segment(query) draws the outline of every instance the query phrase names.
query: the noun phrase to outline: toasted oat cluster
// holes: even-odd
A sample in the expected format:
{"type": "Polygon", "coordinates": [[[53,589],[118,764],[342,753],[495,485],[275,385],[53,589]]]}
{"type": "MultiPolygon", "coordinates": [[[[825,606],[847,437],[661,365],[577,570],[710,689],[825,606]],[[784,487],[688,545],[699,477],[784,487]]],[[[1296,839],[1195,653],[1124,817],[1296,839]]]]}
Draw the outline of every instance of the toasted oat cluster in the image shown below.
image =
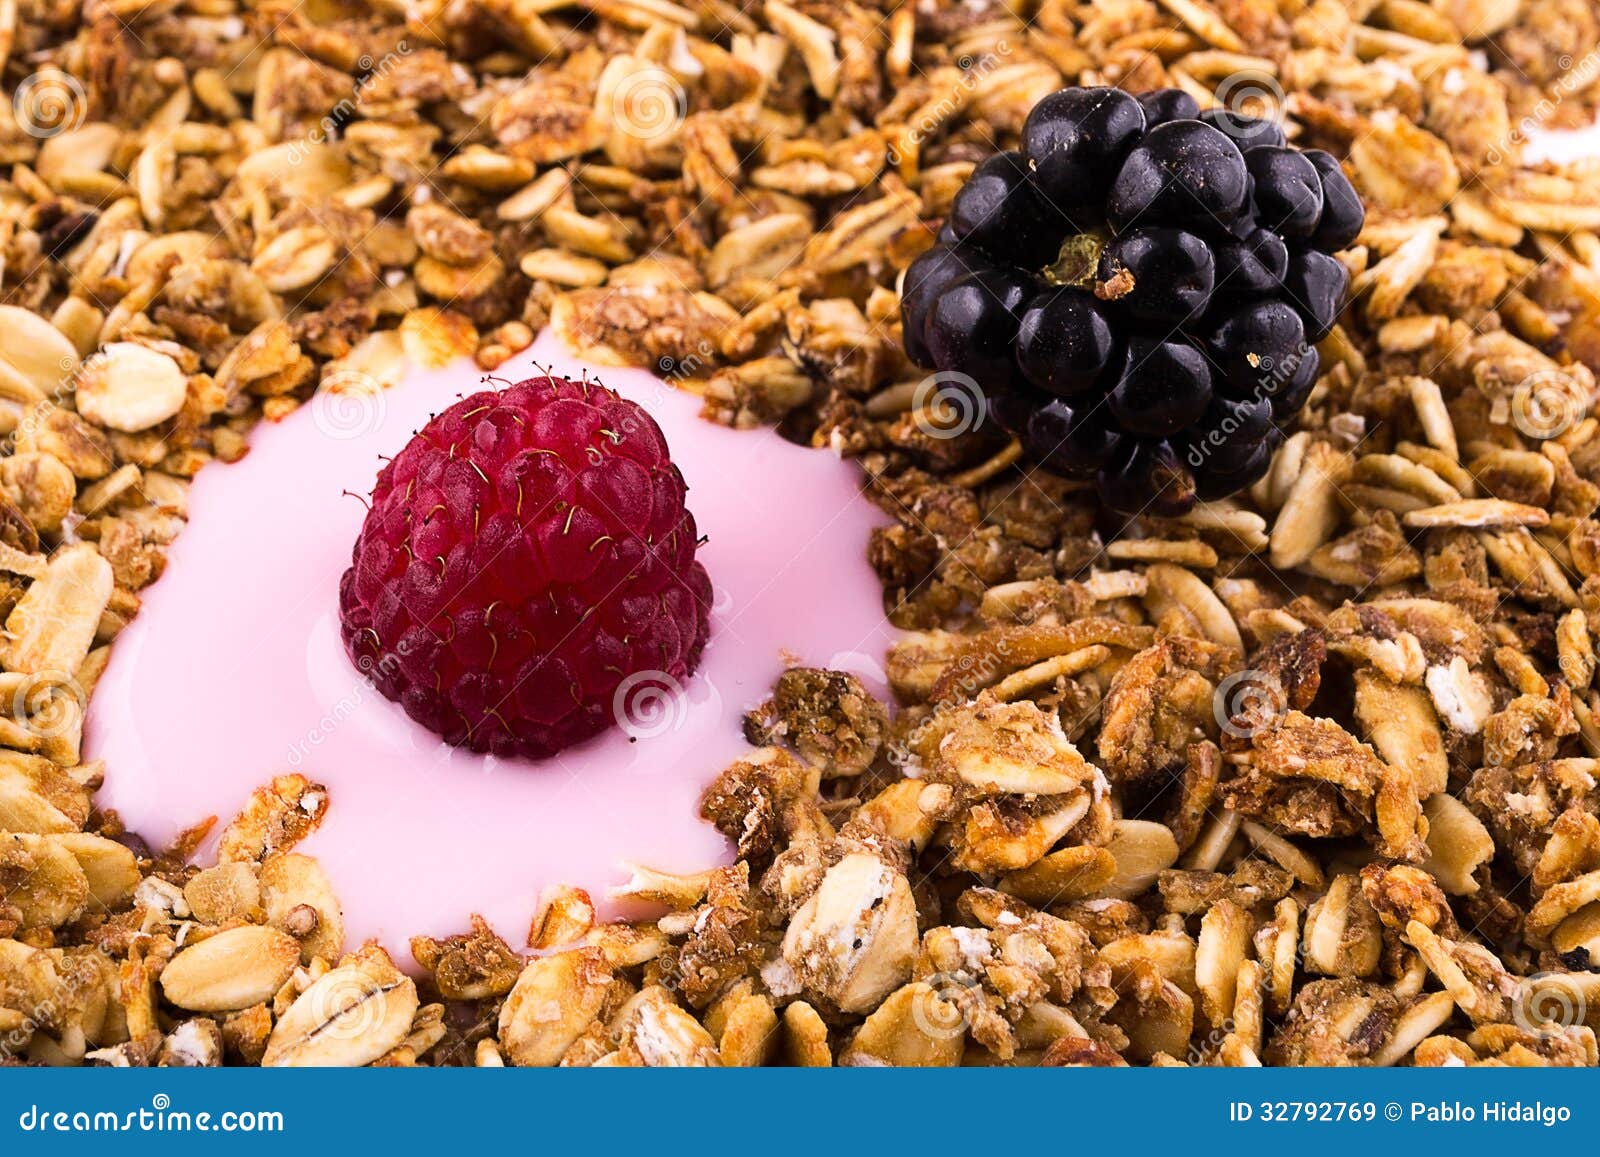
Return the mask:
{"type": "Polygon", "coordinates": [[[918,4],[876,0],[611,0],[455,3],[23,0],[0,4],[0,434],[0,936],[0,1062],[201,1065],[1595,1064],[1600,1007],[1600,686],[1600,424],[1592,414],[1600,352],[1600,166],[1524,166],[1524,134],[1590,121],[1600,14],[1593,0],[1124,0],[918,4]],[[703,396],[708,419],[783,432],[858,461],[893,524],[869,545],[892,619],[909,632],[885,659],[896,710],[843,672],[790,670],[745,723],[750,755],[715,776],[702,810],[738,850],[735,864],[681,877],[640,867],[617,895],[656,906],[657,919],[602,923],[591,896],[558,888],[528,930],[489,927],[463,910],[461,936],[412,941],[418,976],[374,946],[346,945],[339,901],[316,862],[293,849],[339,801],[298,775],[264,785],[223,832],[214,863],[192,862],[209,824],[155,850],[93,801],[106,769],[80,758],[84,709],[113,644],[185,523],[187,482],[207,461],[238,459],[253,422],[281,417],[316,394],[468,355],[492,369],[549,323],[592,358],[644,364],[703,396]],[[1017,444],[926,382],[899,350],[897,276],[934,238],[958,188],[1047,92],[1074,84],[1184,88],[1203,104],[1277,119],[1296,142],[1341,156],[1369,211],[1348,264],[1355,300],[1318,350],[1324,371],[1300,424],[1249,492],[1171,520],[1110,518],[1079,485],[1020,469],[1017,444]]]}

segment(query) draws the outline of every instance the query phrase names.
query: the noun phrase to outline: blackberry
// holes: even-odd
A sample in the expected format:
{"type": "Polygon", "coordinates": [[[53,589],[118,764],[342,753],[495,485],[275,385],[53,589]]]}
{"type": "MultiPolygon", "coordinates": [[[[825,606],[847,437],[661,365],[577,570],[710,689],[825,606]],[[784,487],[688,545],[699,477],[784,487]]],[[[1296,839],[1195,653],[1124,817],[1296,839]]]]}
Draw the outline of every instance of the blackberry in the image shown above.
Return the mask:
{"type": "Polygon", "coordinates": [[[1200,114],[1199,105],[1193,97],[1181,89],[1170,88],[1144,93],[1137,98],[1144,113],[1147,128],[1175,120],[1196,119],[1200,114]]]}
{"type": "Polygon", "coordinates": [[[990,263],[981,253],[953,244],[937,244],[919,256],[907,269],[901,288],[901,307],[903,318],[903,343],[908,357],[916,364],[925,368],[934,368],[934,361],[923,340],[923,333],[927,312],[939,295],[957,280],[981,268],[988,268],[990,263]]]}
{"type": "Polygon", "coordinates": [[[1134,229],[1108,242],[1102,256],[1098,278],[1107,285],[1114,285],[1121,274],[1131,278],[1131,287],[1117,299],[1127,314],[1139,321],[1175,325],[1199,316],[1208,306],[1215,283],[1216,265],[1211,249],[1200,237],[1176,228],[1152,227],[1134,229]]]}
{"type": "MultiPolygon", "coordinates": [[[[1018,152],[1003,152],[980,164],[953,201],[949,222],[956,238],[989,254],[1001,262],[1024,264],[1041,250],[1052,252],[1070,227],[1069,219],[1046,200],[1030,177],[1026,162],[1018,152]]],[[[1310,169],[1312,184],[1317,184],[1316,172],[1310,169]]]]}
{"type": "Polygon", "coordinates": [[[1032,410],[1018,432],[1023,443],[1037,459],[1066,477],[1092,478],[1104,463],[1108,461],[1125,439],[1113,428],[1103,407],[1079,407],[1064,399],[1055,398],[1032,410]]]}
{"type": "Polygon", "coordinates": [[[1303,240],[1313,232],[1319,222],[1323,207],[1322,180],[1317,170],[1304,155],[1287,147],[1260,146],[1245,150],[1244,159],[1253,184],[1253,195],[1257,219],[1261,226],[1284,237],[1303,240]]]}
{"type": "Polygon", "coordinates": [[[1226,227],[1246,210],[1251,182],[1241,151],[1225,134],[1198,121],[1169,121],[1150,130],[1143,141],[1134,148],[1112,182],[1106,200],[1107,221],[1117,233],[1132,225],[1163,223],[1226,227]]]}
{"type": "Polygon", "coordinates": [[[1349,272],[1331,253],[1352,244],[1365,222],[1361,200],[1332,155],[1290,147],[1278,125],[1223,109],[1200,110],[1192,97],[1176,88],[1133,96],[1112,88],[1071,88],[1044,97],[1025,119],[1019,150],[999,153],[979,165],[957,196],[936,244],[908,267],[900,289],[905,352],[921,367],[971,376],[987,397],[989,418],[1019,439],[1027,459],[1070,478],[1093,479],[1103,503],[1121,512],[1178,515],[1200,500],[1228,495],[1260,479],[1316,384],[1321,362],[1314,346],[1331,332],[1348,290],[1349,272]]]}
{"type": "Polygon", "coordinates": [[[1284,146],[1287,142],[1281,127],[1272,121],[1237,113],[1222,106],[1200,112],[1196,119],[1222,132],[1236,142],[1241,149],[1259,146],[1284,146]]]}
{"type": "Polygon", "coordinates": [[[1146,131],[1145,115],[1138,101],[1114,87],[1067,88],[1044,97],[1027,116],[1022,132],[1022,153],[1033,169],[1038,188],[1058,208],[1092,204],[1095,192],[1105,186],[1120,168],[1130,148],[1146,131]]]}
{"type": "Polygon", "coordinates": [[[1024,304],[1032,297],[1037,281],[1032,275],[1013,268],[993,266],[962,276],[937,296],[926,318],[923,338],[934,361],[941,369],[957,369],[993,389],[1014,386],[1021,377],[1013,356],[1024,304]]]}
{"type": "Polygon", "coordinates": [[[1231,237],[1215,242],[1212,247],[1215,266],[1214,291],[1219,301],[1237,301],[1274,293],[1279,290],[1288,271],[1290,256],[1288,246],[1280,236],[1262,228],[1255,228],[1243,237],[1231,237]]]}
{"type": "Polygon", "coordinates": [[[1117,338],[1106,309],[1090,292],[1065,285],[1039,293],[1029,303],[1020,320],[1015,357],[1022,374],[1032,384],[1057,396],[1070,396],[1092,388],[1098,382],[1113,359],[1117,338]]]}

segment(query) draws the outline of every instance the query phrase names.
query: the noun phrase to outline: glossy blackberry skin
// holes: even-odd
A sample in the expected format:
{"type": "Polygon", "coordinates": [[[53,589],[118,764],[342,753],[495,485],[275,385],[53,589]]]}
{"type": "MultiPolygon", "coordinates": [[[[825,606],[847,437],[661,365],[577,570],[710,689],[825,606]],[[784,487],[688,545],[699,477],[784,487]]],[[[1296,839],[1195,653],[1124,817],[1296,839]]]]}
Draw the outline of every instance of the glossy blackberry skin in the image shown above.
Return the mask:
{"type": "Polygon", "coordinates": [[[1024,264],[1041,250],[1053,253],[1070,227],[1070,219],[1051,204],[1039,190],[1021,153],[1003,151],[980,164],[955,198],[949,218],[953,233],[1004,264],[1024,264]]]}
{"type": "Polygon", "coordinates": [[[1173,327],[1190,321],[1203,313],[1210,301],[1215,286],[1216,266],[1212,250],[1200,236],[1180,229],[1157,226],[1133,229],[1112,239],[1102,254],[1098,278],[1109,284],[1124,272],[1134,280],[1130,291],[1116,300],[1126,314],[1139,322],[1173,327]]]}
{"type": "Polygon", "coordinates": [[[1011,388],[1020,382],[1021,376],[1013,355],[1023,310],[1041,285],[1035,276],[1010,267],[990,267],[965,275],[939,294],[928,313],[923,339],[935,364],[958,368],[989,388],[1011,388]]]}
{"type": "Polygon", "coordinates": [[[1064,210],[1074,206],[1092,204],[1094,191],[1105,187],[1121,166],[1130,148],[1146,131],[1145,115],[1138,100],[1118,89],[1100,87],[1064,89],[1043,98],[1029,114],[1022,131],[1022,153],[1033,169],[1038,187],[1051,202],[1064,210]]]}
{"type": "Polygon", "coordinates": [[[1226,227],[1242,214],[1249,199],[1250,179],[1241,151],[1225,134],[1197,120],[1167,122],[1152,129],[1132,151],[1110,186],[1106,201],[1107,220],[1115,233],[1140,224],[1188,224],[1226,227]]]}
{"type": "Polygon", "coordinates": [[[1067,285],[1034,295],[1019,321],[1016,358],[1020,371],[1030,384],[1058,397],[1069,397],[1090,390],[1101,380],[1116,355],[1119,341],[1107,308],[1088,291],[1067,285]]]}
{"type": "Polygon", "coordinates": [[[912,263],[901,284],[901,315],[906,352],[921,367],[970,376],[987,396],[989,419],[1018,438],[1028,459],[1069,478],[1092,479],[1103,503],[1118,512],[1173,516],[1259,480],[1316,384],[1321,362],[1314,346],[1332,331],[1348,290],[1349,272],[1331,253],[1352,244],[1364,224],[1363,205],[1334,156],[1290,148],[1279,125],[1222,109],[1200,111],[1191,96],[1175,88],[1133,96],[1110,88],[1076,88],[1050,94],[1028,114],[1018,150],[998,154],[978,166],[958,196],[933,248],[912,263]]]}
{"type": "Polygon", "coordinates": [[[1174,120],[1196,119],[1201,111],[1197,102],[1192,96],[1180,89],[1162,89],[1143,94],[1137,98],[1144,113],[1147,129],[1174,120]]]}

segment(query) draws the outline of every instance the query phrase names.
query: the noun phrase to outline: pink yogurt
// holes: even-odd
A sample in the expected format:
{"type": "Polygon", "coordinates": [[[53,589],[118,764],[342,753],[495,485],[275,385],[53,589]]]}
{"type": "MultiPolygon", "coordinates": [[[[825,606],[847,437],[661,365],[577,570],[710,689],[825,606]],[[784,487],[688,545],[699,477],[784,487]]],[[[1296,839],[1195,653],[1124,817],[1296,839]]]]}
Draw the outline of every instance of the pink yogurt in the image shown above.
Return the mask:
{"type": "Polygon", "coordinates": [[[783,667],[799,662],[854,670],[881,691],[880,659],[891,637],[866,552],[869,531],[884,519],[859,493],[859,471],[831,454],[792,446],[768,431],[731,431],[698,418],[699,400],[641,370],[587,368],[548,333],[496,375],[511,382],[541,371],[594,377],[644,406],[658,422],[689,487],[688,502],[707,541],[699,550],[717,592],[710,639],[697,675],[680,690],[642,688],[629,709],[632,735],[618,728],[542,763],[498,759],[448,747],[376,692],[356,671],[339,642],[337,588],[365,513],[363,502],[384,455],[394,455],[431,415],[482,384],[480,371],[465,361],[441,371],[415,372],[367,405],[309,404],[281,422],[259,427],[242,462],[204,469],[190,492],[190,524],[172,547],[166,572],[145,594],[142,612],[120,637],[88,712],[87,755],[106,761],[106,782],[97,799],[156,847],[204,816],[232,817],[254,789],[291,770],[328,785],[331,807],[323,827],[302,848],[320,859],[344,905],[349,946],[373,937],[400,951],[412,934],[464,931],[469,913],[482,913],[514,946],[521,943],[541,889],[561,882],[586,888],[599,902],[635,862],[666,871],[695,871],[729,860],[728,844],[697,815],[699,795],[717,772],[747,752],[740,715],[763,699],[783,667]]]}

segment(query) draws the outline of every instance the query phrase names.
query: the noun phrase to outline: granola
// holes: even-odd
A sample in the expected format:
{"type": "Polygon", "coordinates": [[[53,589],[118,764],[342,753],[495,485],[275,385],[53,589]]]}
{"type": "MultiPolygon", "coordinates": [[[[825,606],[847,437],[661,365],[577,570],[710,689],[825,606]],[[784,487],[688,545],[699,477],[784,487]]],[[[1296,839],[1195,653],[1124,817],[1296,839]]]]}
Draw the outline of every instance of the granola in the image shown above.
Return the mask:
{"type": "Polygon", "coordinates": [[[1268,0],[932,5],[773,0],[738,14],[720,4],[353,5],[314,14],[279,1],[135,6],[21,4],[0,52],[0,363],[0,697],[0,1060],[112,1064],[1594,1064],[1600,1015],[1600,704],[1593,634],[1600,626],[1600,170],[1523,161],[1524,124],[1569,128],[1592,120],[1600,17],[1582,0],[1376,6],[1268,0]],[[522,947],[476,919],[459,937],[413,940],[414,978],[373,944],[348,952],[338,898],[315,860],[294,849],[338,801],[300,775],[265,784],[224,831],[214,864],[192,862],[210,823],[158,850],[92,803],[106,769],[81,760],[83,712],[111,647],[185,522],[187,481],[208,462],[238,459],[249,430],[325,392],[469,355],[492,370],[550,323],[593,361],[648,365],[701,396],[709,420],[765,425],[857,461],[892,524],[868,545],[892,620],[908,632],[885,659],[895,710],[845,672],[793,669],[744,723],[754,750],[709,786],[703,812],[737,847],[735,866],[677,877],[639,866],[618,897],[656,905],[657,918],[601,923],[591,896],[552,892],[522,947]],[[1108,523],[1079,485],[1018,467],[1018,446],[924,385],[899,352],[897,277],[931,241],[963,179],[1049,90],[1075,83],[1182,87],[1208,106],[1248,87],[1250,108],[1344,161],[1370,212],[1348,262],[1356,297],[1320,350],[1324,372],[1297,432],[1251,491],[1174,518],[1108,523]]]}

